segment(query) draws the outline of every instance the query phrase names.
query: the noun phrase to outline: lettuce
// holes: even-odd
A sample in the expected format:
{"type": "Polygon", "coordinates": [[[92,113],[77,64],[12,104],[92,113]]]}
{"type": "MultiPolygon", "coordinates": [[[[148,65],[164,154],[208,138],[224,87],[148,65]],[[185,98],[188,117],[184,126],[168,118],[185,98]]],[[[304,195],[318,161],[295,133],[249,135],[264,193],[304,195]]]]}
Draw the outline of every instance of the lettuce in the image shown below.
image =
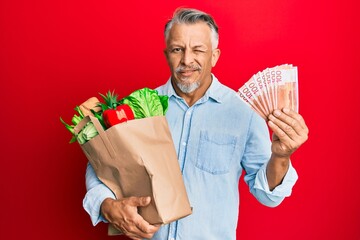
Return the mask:
{"type": "Polygon", "coordinates": [[[160,96],[157,91],[148,88],[144,88],[135,91],[128,96],[119,101],[120,103],[129,105],[133,111],[135,119],[144,118],[154,116],[164,116],[168,108],[168,96],[160,96]]]}

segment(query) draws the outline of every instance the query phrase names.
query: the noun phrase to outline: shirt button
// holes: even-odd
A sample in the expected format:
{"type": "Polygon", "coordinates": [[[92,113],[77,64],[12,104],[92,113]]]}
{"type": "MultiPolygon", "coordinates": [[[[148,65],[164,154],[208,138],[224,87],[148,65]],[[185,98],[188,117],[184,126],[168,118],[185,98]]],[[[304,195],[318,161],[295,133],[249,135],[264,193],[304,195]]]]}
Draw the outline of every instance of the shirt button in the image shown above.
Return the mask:
{"type": "MultiPolygon", "coordinates": [[[[187,143],[186,142],[182,142],[182,145],[185,146],[186,146],[187,143]]],[[[173,240],[173,239],[172,238],[172,240],[173,240]]]]}

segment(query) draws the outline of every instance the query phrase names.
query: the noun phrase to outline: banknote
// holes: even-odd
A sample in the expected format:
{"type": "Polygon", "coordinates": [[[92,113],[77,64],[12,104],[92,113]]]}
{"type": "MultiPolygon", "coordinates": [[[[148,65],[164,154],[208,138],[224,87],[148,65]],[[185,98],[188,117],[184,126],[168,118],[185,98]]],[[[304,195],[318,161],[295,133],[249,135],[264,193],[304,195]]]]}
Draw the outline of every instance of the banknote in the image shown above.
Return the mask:
{"type": "Polygon", "coordinates": [[[267,92],[266,84],[264,84],[261,74],[261,72],[257,72],[259,73],[254,74],[251,80],[255,83],[260,92],[258,93],[261,100],[261,104],[262,104],[265,110],[265,114],[266,116],[270,114],[270,100],[268,95],[267,92]],[[266,92],[266,94],[263,93],[266,92]]]}
{"type": "Polygon", "coordinates": [[[289,108],[297,112],[298,112],[298,80],[297,67],[288,67],[285,69],[281,69],[277,70],[277,82],[276,86],[277,90],[277,108],[280,109],[285,108],[283,107],[289,108]]]}
{"type": "Polygon", "coordinates": [[[261,117],[265,119],[276,109],[289,108],[297,112],[298,112],[298,76],[297,67],[290,64],[283,64],[270,68],[268,68],[253,75],[243,86],[238,89],[238,94],[241,99],[252,107],[261,117]]]}
{"type": "Polygon", "coordinates": [[[266,117],[265,112],[263,109],[263,107],[261,104],[260,99],[255,95],[257,94],[252,93],[252,90],[245,84],[240,88],[238,93],[241,99],[245,101],[246,103],[250,104],[250,106],[264,118],[266,117]]]}

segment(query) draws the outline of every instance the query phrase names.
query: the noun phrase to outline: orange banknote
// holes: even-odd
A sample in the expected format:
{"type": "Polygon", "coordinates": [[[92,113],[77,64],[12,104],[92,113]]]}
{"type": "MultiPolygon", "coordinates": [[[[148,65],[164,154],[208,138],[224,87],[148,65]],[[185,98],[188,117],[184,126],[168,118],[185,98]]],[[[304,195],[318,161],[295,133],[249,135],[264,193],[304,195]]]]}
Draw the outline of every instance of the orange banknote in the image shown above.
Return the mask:
{"type": "Polygon", "coordinates": [[[255,74],[238,90],[239,97],[253,108],[262,118],[267,119],[268,115],[272,113],[276,109],[282,109],[286,107],[298,112],[298,80],[297,67],[290,64],[285,64],[266,69],[255,74]]]}

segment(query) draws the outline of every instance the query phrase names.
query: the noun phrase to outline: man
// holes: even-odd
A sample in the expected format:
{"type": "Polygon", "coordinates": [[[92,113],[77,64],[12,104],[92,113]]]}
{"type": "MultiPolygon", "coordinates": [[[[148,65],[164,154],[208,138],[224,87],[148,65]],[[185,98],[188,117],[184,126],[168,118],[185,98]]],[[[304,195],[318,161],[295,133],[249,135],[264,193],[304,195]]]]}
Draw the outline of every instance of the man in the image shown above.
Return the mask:
{"type": "Polygon", "coordinates": [[[211,72],[220,56],[218,45],[218,28],[211,16],[194,9],[178,9],[173,18],[167,23],[165,31],[166,48],[164,52],[172,75],[166,84],[158,88],[159,95],[169,95],[169,108],[166,116],[170,127],[185,185],[194,212],[189,216],[162,227],[147,223],[137,212],[137,207],[147,205],[151,201],[150,197],[133,197],[116,200],[110,190],[98,180],[92,167],[88,165],[86,179],[88,191],[84,199],[84,207],[91,217],[94,224],[104,220],[112,223],[132,239],[152,238],[157,239],[207,239],[235,239],[239,205],[238,183],[242,170],[246,172],[245,179],[253,195],[263,204],[272,207],[277,206],[287,196],[291,195],[291,190],[297,179],[297,175],[289,160],[291,155],[307,138],[308,130],[302,116],[288,109],[276,110],[269,117],[268,125],[274,132],[272,144],[265,121],[239,99],[234,91],[221,84],[211,72]]]}

